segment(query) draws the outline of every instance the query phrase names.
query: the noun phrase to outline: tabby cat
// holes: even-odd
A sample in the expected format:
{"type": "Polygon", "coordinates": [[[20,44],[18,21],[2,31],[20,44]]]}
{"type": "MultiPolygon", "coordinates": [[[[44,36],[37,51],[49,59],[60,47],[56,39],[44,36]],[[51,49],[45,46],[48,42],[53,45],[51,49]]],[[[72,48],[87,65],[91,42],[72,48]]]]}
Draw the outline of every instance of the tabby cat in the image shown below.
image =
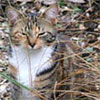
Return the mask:
{"type": "MultiPolygon", "coordinates": [[[[33,19],[27,16],[22,15],[19,11],[12,7],[7,7],[6,9],[6,13],[8,20],[10,24],[10,38],[11,42],[10,51],[11,54],[9,58],[9,67],[12,74],[13,75],[16,77],[17,81],[28,87],[34,91],[36,90],[41,91],[40,93],[48,99],[46,100],[52,100],[52,94],[49,90],[49,92],[45,91],[50,89],[53,90],[54,88],[55,83],[57,80],[57,75],[58,71],[57,71],[60,65],[60,63],[59,59],[63,56],[61,50],[62,46],[62,44],[64,48],[64,44],[58,42],[56,37],[57,35],[57,33],[55,29],[52,24],[45,19],[36,17],[37,18],[33,19]]],[[[12,94],[13,100],[39,100],[44,98],[37,96],[34,94],[29,92],[24,89],[21,89],[21,91],[18,90],[20,89],[14,90],[14,86],[13,88],[13,92],[12,94]]]]}

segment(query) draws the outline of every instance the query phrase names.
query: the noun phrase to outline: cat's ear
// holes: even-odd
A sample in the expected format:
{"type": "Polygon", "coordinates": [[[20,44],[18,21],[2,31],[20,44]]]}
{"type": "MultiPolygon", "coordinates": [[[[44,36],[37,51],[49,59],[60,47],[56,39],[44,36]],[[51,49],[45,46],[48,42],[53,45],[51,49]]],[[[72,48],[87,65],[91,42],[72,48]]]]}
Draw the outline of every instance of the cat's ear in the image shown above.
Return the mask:
{"type": "Polygon", "coordinates": [[[47,31],[51,31],[52,32],[56,30],[55,27],[56,22],[57,24],[57,20],[58,12],[59,12],[57,3],[50,5],[44,12],[40,18],[38,18],[37,22],[39,22],[37,23],[47,31]]]}
{"type": "Polygon", "coordinates": [[[57,22],[57,18],[59,11],[57,3],[50,5],[48,9],[44,12],[44,17],[49,20],[52,24],[56,24],[57,22]]]}
{"type": "Polygon", "coordinates": [[[19,13],[15,8],[11,7],[7,6],[9,7],[6,7],[6,14],[8,18],[8,22],[9,21],[11,25],[14,25],[18,19],[19,17],[19,13]]]}

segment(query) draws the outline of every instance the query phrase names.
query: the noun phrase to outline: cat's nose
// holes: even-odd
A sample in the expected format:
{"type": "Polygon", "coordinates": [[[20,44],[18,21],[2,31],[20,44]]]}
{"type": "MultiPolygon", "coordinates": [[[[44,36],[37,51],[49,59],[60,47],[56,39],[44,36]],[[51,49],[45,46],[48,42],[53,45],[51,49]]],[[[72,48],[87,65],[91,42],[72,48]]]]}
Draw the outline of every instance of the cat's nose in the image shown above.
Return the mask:
{"type": "Polygon", "coordinates": [[[30,43],[30,46],[33,48],[35,45],[35,43],[30,43]]]}

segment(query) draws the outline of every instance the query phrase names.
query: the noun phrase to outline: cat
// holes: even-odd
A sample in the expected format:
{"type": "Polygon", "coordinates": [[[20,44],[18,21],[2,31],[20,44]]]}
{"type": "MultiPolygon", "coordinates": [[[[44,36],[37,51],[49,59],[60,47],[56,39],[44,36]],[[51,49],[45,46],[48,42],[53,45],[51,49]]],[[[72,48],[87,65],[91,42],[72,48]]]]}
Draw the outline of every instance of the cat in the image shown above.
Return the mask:
{"type": "MultiPolygon", "coordinates": [[[[10,35],[9,33],[11,43],[10,48],[9,67],[12,74],[16,79],[17,81],[26,86],[30,88],[34,91],[35,90],[42,91],[42,96],[46,97],[47,100],[52,100],[52,94],[50,91],[48,92],[44,90],[53,90],[54,88],[55,82],[58,81],[56,77],[58,77],[57,74],[61,64],[60,60],[63,56],[63,52],[62,48],[64,48],[64,43],[59,43],[61,42],[57,41],[57,32],[53,25],[50,22],[43,18],[36,17],[35,20],[27,16],[25,16],[19,12],[19,11],[12,7],[7,7],[6,9],[6,13],[9,23],[10,31],[10,35]]],[[[18,89],[15,91],[13,86],[13,92],[12,94],[13,100],[38,100],[43,99],[43,98],[30,93],[30,92],[24,89],[18,89]]]]}

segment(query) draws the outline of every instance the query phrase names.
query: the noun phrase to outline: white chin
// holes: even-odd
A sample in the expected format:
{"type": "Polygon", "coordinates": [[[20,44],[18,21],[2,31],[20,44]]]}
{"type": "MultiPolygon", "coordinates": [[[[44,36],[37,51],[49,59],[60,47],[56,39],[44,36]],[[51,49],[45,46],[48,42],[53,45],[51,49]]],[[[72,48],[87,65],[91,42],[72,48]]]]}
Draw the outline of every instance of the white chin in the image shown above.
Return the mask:
{"type": "Polygon", "coordinates": [[[32,48],[36,50],[41,48],[43,47],[39,47],[35,45],[35,46],[32,48]]]}
{"type": "Polygon", "coordinates": [[[29,48],[31,50],[37,50],[41,48],[41,47],[34,46],[33,49],[30,45],[29,48]]]}

